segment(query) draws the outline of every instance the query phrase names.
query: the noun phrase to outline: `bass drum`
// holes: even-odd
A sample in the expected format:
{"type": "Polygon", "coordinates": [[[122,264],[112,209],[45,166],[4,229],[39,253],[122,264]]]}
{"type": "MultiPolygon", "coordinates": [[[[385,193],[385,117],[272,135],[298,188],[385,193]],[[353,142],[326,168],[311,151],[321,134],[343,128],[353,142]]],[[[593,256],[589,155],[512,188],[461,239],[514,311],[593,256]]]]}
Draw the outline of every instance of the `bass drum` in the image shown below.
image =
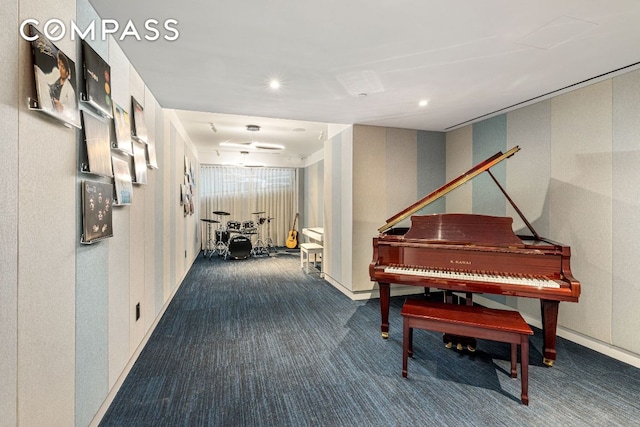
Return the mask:
{"type": "Polygon", "coordinates": [[[242,235],[232,237],[229,241],[228,250],[228,258],[239,259],[245,259],[249,257],[251,253],[252,248],[252,244],[250,239],[242,235]]]}

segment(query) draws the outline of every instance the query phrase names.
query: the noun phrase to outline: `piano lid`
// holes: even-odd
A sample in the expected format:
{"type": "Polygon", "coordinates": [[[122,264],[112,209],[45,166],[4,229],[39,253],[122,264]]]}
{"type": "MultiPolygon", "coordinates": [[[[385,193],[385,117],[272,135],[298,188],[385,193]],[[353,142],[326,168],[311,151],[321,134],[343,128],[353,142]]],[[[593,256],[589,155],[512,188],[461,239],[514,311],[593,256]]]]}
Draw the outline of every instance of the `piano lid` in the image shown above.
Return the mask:
{"type": "MultiPolygon", "coordinates": [[[[499,163],[503,160],[510,157],[521,149],[517,146],[505,153],[499,152],[475,166],[460,176],[442,186],[412,205],[388,219],[386,224],[378,229],[380,234],[424,207],[447,194],[451,191],[465,183],[485,171],[490,173],[489,169],[499,163]]],[[[517,206],[516,210],[523,219],[527,225],[532,230],[529,223],[522,215],[517,206]]],[[[509,197],[505,193],[511,204],[515,206],[509,197]]],[[[534,231],[534,235],[538,235],[534,231]]],[[[503,192],[505,191],[500,187],[503,192]]]]}

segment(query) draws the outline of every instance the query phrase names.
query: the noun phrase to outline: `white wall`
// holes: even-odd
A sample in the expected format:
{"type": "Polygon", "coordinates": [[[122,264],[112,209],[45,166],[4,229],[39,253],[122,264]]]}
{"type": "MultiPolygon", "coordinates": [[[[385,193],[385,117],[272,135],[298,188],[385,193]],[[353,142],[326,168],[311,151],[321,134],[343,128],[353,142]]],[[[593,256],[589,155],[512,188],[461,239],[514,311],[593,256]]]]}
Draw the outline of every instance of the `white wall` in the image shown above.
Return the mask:
{"type": "MultiPolygon", "coordinates": [[[[80,182],[84,179],[112,182],[109,178],[80,173],[78,165],[82,133],[27,107],[27,98],[35,96],[30,44],[19,37],[16,30],[13,37],[3,37],[0,41],[5,56],[0,67],[5,80],[0,89],[0,129],[3,139],[0,149],[0,177],[6,188],[0,206],[0,265],[3,283],[0,287],[0,403],[0,425],[87,425],[101,417],[199,251],[198,219],[196,215],[184,217],[176,195],[184,178],[184,154],[189,155],[197,172],[199,165],[190,142],[174,116],[166,114],[114,40],[93,43],[93,47],[112,67],[112,99],[130,111],[132,95],[144,105],[147,128],[157,147],[159,170],[149,170],[148,185],[134,185],[133,205],[113,208],[114,237],[89,245],[81,245],[80,182]],[[140,302],[142,319],[135,321],[135,305],[140,302]],[[170,267],[166,260],[179,261],[170,267]]],[[[83,22],[99,18],[86,0],[67,0],[44,3],[31,0],[21,0],[4,6],[0,21],[6,29],[17,29],[24,18],[35,18],[43,22],[54,16],[65,22],[83,22]]],[[[80,68],[79,42],[64,38],[56,43],[80,68]]]]}
{"type": "MultiPolygon", "coordinates": [[[[0,426],[14,426],[17,422],[16,412],[17,404],[17,318],[18,300],[17,296],[18,264],[18,160],[19,156],[18,91],[19,58],[17,54],[19,42],[17,37],[4,37],[0,38],[0,51],[11,52],[15,54],[5,54],[0,62],[0,72],[3,77],[3,83],[0,87],[0,134],[2,138],[0,145],[0,180],[3,186],[3,196],[0,200],[0,235],[2,239],[0,246],[0,276],[2,280],[0,287],[0,342],[4,344],[0,345],[0,426]]],[[[17,27],[18,17],[18,2],[11,2],[4,5],[0,19],[0,27],[7,29],[17,27]]]]}
{"type": "MultiPolygon", "coordinates": [[[[19,150],[17,179],[18,189],[18,224],[17,283],[11,284],[18,289],[17,324],[17,377],[18,421],[24,425],[74,425],[75,352],[76,239],[78,234],[76,220],[79,190],[76,185],[78,148],[76,144],[77,130],[68,128],[38,113],[27,109],[26,100],[32,93],[30,45],[21,39],[17,45],[2,56],[19,56],[19,95],[10,102],[18,111],[19,150]]],[[[19,1],[19,21],[30,16],[43,21],[54,15],[65,22],[75,18],[75,0],[44,3],[31,0],[19,1]]],[[[72,61],[77,61],[75,44],[68,40],[62,40],[55,44],[66,53],[72,61]]],[[[14,22],[6,28],[18,28],[18,23],[14,22]]]]}

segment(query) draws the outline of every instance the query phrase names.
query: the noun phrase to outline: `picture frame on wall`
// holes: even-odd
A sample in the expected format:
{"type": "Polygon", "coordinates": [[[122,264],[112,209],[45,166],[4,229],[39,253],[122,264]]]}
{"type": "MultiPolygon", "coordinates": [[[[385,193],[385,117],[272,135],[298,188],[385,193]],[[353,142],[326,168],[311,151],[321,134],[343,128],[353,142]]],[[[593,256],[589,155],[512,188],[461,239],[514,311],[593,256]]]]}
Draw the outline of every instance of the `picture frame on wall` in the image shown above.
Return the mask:
{"type": "Polygon", "coordinates": [[[114,102],[113,105],[114,125],[115,131],[115,145],[113,148],[127,154],[131,155],[133,154],[133,150],[131,142],[131,125],[129,113],[122,107],[118,104],[114,102]]]}
{"type": "Polygon", "coordinates": [[[82,111],[82,126],[86,152],[86,163],[82,162],[81,171],[103,176],[113,177],[113,170],[111,162],[111,128],[110,123],[96,117],[86,111],[82,111]]]}
{"type": "Polygon", "coordinates": [[[130,171],[129,163],[115,154],[112,158],[115,190],[114,205],[130,205],[132,202],[133,192],[132,179],[130,171]]]}
{"type": "Polygon", "coordinates": [[[144,117],[144,109],[140,103],[132,96],[132,128],[131,126],[132,134],[132,138],[145,143],[148,141],[148,134],[146,125],[144,117]]]}
{"type": "Polygon", "coordinates": [[[64,123],[77,128],[81,128],[81,122],[78,104],[76,69],[75,62],[71,59],[34,26],[29,26],[30,36],[38,37],[31,42],[36,93],[36,103],[31,102],[30,108],[38,110],[64,123]]]}
{"type": "Polygon", "coordinates": [[[89,44],[86,40],[81,40],[82,50],[84,84],[82,96],[82,100],[91,106],[101,115],[109,118],[113,118],[113,110],[111,94],[111,70],[110,66],[89,44]]]}
{"type": "Polygon", "coordinates": [[[82,180],[81,184],[82,198],[82,234],[81,243],[89,244],[113,236],[112,212],[113,198],[113,184],[95,181],[82,180]]]}

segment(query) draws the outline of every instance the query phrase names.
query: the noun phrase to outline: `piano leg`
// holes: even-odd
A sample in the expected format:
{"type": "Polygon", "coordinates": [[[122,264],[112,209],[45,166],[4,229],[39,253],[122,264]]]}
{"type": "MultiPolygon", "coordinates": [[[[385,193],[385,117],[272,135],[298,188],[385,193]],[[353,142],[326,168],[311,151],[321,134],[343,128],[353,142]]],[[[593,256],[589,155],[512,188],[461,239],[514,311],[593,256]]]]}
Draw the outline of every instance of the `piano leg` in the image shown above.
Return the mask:
{"type": "Polygon", "coordinates": [[[556,358],[556,336],[559,301],[541,300],[541,313],[543,332],[543,363],[547,366],[552,367],[556,358]]]}
{"type": "Polygon", "coordinates": [[[387,339],[389,335],[389,314],[390,292],[390,287],[389,283],[378,283],[379,287],[380,297],[381,321],[381,335],[383,339],[387,339]]]}

